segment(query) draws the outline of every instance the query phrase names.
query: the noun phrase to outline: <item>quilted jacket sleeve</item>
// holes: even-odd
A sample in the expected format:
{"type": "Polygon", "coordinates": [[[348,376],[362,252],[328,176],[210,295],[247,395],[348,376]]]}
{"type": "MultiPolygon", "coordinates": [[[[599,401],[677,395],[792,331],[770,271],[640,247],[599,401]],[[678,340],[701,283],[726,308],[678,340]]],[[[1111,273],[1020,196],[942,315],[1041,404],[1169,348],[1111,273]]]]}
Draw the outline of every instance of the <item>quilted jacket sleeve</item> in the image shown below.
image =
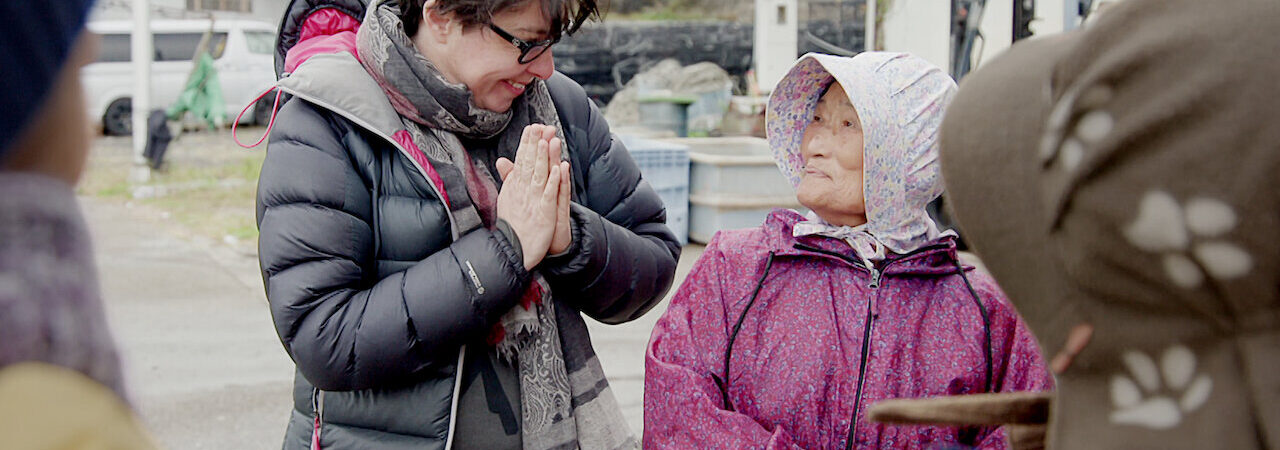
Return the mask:
{"type": "Polygon", "coordinates": [[[347,146],[368,144],[356,136],[349,122],[321,111],[308,103],[295,99],[281,108],[260,177],[257,198],[257,220],[260,232],[260,263],[276,331],[305,379],[323,390],[353,390],[411,382],[416,375],[456,361],[461,343],[486,333],[493,322],[513,305],[529,279],[521,260],[501,234],[481,229],[460,237],[450,245],[406,269],[380,278],[375,268],[372,197],[347,146]]]}
{"type": "Polygon", "coordinates": [[[607,323],[623,323],[639,317],[660,301],[672,284],[680,247],[674,235],[666,225],[665,207],[657,193],[642,177],[638,167],[624,146],[610,131],[604,118],[579,85],[558,73],[548,81],[548,87],[559,112],[571,152],[577,203],[573,204],[574,242],[570,254],[546,260],[541,267],[558,294],[569,294],[579,309],[597,320],[607,323]]]}

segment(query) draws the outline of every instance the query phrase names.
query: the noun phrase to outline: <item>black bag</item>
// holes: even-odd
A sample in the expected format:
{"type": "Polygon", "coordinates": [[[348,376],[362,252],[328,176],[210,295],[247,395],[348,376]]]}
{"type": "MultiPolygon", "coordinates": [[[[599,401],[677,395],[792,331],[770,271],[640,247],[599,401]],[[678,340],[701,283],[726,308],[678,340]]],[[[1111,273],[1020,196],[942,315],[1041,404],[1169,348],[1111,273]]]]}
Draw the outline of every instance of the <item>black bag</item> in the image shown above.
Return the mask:
{"type": "Polygon", "coordinates": [[[160,109],[153,109],[148,116],[147,125],[147,139],[144,151],[144,156],[152,169],[159,169],[163,162],[164,155],[173,137],[167,122],[167,116],[164,110],[160,109]]]}

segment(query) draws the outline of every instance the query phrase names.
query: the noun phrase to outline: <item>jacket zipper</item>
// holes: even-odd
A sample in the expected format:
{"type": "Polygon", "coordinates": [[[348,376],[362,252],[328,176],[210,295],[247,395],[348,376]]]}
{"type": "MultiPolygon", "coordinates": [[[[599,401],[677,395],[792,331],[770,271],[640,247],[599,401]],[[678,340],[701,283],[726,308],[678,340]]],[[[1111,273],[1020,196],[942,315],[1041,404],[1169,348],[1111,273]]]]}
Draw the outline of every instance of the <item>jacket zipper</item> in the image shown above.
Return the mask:
{"type": "Polygon", "coordinates": [[[725,353],[723,379],[712,372],[711,376],[719,388],[722,396],[722,402],[726,410],[731,411],[735,410],[729,398],[728,390],[730,379],[730,370],[733,346],[744,322],[746,315],[757,300],[760,291],[771,270],[775,255],[775,251],[770,251],[763,273],[760,277],[755,289],[739,317],[728,338],[725,353]]]}
{"type": "Polygon", "coordinates": [[[444,450],[452,450],[454,442],[456,427],[456,420],[458,412],[464,365],[466,360],[466,345],[462,345],[459,350],[459,354],[455,376],[453,391],[453,396],[451,400],[449,426],[446,437],[444,450]]]}
{"type": "Polygon", "coordinates": [[[871,334],[876,318],[874,306],[878,296],[878,290],[884,270],[893,264],[919,254],[929,251],[946,248],[945,244],[924,247],[885,262],[879,270],[874,267],[868,268],[850,256],[804,244],[798,243],[792,247],[799,249],[836,257],[855,266],[869,271],[870,279],[868,286],[873,292],[866,315],[857,386],[855,392],[855,404],[852,413],[845,446],[846,450],[853,450],[859,410],[860,410],[864,386],[866,368],[868,364],[871,334]]]}
{"type": "Polygon", "coordinates": [[[855,393],[855,403],[847,436],[845,449],[849,450],[853,449],[857,422],[863,393],[866,369],[869,358],[869,348],[873,325],[877,317],[874,313],[876,300],[878,296],[878,289],[882,272],[872,267],[871,272],[871,280],[868,287],[873,290],[872,297],[869,302],[866,316],[859,368],[858,382],[855,393]]]}
{"type": "Polygon", "coordinates": [[[313,412],[315,415],[313,432],[311,442],[310,450],[322,450],[320,442],[323,420],[323,412],[324,408],[323,391],[313,387],[313,412]]]}

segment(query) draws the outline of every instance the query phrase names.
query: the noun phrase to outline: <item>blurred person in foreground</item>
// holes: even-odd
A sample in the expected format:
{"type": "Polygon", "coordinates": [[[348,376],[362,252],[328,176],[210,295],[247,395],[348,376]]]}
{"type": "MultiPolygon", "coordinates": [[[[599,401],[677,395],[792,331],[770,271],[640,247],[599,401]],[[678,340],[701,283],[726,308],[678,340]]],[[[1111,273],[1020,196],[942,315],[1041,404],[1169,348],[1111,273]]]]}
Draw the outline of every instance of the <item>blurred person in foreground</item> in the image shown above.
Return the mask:
{"type": "Polygon", "coordinates": [[[926,212],[926,205],[940,194],[936,133],[956,86],[949,76],[918,57],[899,53],[867,52],[851,58],[822,55],[804,56],[779,83],[768,103],[766,128],[777,163],[796,189],[797,198],[811,213],[775,209],[760,228],[717,232],[653,330],[646,357],[644,442],[647,448],[699,448],[804,449],[1005,447],[1002,428],[902,427],[872,423],[865,418],[868,405],[889,398],[1050,389],[1052,383],[1034,340],[990,277],[959,261],[953,232],[940,230],[926,212]]]}
{"type": "MultiPolygon", "coordinates": [[[[1059,384],[1049,415],[1048,447],[1056,449],[1241,449],[1280,448],[1280,239],[1280,189],[1276,188],[1280,165],[1280,39],[1280,3],[1270,0],[1125,0],[1078,32],[1020,43],[965,79],[942,127],[942,165],[955,216],[970,242],[1021,312],[1051,360],[1059,384]]],[[[1016,411],[995,398],[954,416],[975,420],[981,411],[1016,411]]],[[[915,406],[922,415],[944,415],[952,398],[915,406]]],[[[1043,423],[1047,401],[1024,409],[1043,423]]],[[[1034,422],[1010,413],[1006,422],[1034,422]]]]}
{"type": "Polygon", "coordinates": [[[97,38],[83,30],[92,1],[69,0],[65,1],[5,1],[0,7],[0,65],[5,71],[0,96],[0,441],[5,449],[119,449],[152,448],[140,431],[124,398],[124,385],[120,363],[103,312],[89,234],[73,190],[83,171],[90,146],[90,130],[78,70],[96,57],[97,38]]]}

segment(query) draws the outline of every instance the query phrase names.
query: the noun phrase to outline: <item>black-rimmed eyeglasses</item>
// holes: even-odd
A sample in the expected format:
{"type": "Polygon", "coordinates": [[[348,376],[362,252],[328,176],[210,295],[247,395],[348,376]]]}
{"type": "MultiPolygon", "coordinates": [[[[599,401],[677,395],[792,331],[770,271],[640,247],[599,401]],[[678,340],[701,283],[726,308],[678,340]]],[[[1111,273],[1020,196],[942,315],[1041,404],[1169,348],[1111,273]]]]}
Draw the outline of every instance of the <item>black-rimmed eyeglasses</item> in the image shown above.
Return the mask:
{"type": "Polygon", "coordinates": [[[518,60],[519,64],[527,64],[535,60],[548,50],[551,46],[557,43],[559,39],[550,39],[533,42],[529,42],[516,37],[494,24],[490,23],[488,27],[501,37],[515,46],[521,51],[518,60]]]}

